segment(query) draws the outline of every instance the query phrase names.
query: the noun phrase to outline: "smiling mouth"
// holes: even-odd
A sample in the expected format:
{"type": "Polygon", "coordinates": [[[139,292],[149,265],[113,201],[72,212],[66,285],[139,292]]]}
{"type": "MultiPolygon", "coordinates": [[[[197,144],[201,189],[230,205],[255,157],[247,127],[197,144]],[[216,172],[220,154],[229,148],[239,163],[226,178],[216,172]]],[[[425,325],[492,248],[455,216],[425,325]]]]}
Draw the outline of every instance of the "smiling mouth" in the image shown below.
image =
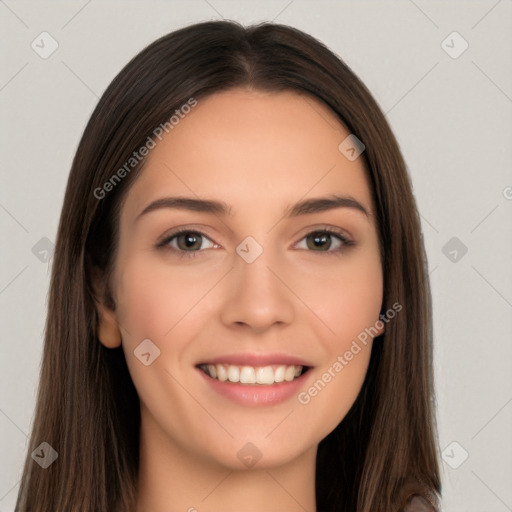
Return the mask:
{"type": "Polygon", "coordinates": [[[213,379],[223,382],[228,382],[252,385],[269,385],[278,384],[284,382],[290,382],[304,375],[310,368],[306,366],[292,365],[270,365],[259,367],[245,365],[241,366],[226,364],[201,364],[196,367],[201,369],[204,373],[213,379]]]}

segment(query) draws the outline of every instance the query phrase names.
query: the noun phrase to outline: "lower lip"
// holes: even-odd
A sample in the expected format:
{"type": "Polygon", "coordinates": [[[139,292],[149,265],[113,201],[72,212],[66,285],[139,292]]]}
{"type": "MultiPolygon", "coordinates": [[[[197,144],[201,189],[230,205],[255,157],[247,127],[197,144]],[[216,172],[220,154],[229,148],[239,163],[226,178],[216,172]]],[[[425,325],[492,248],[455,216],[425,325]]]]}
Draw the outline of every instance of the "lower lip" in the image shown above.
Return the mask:
{"type": "Polygon", "coordinates": [[[211,387],[219,394],[233,401],[242,405],[253,406],[273,405],[281,403],[298,394],[300,388],[304,386],[305,380],[310,373],[311,367],[308,371],[292,381],[287,381],[273,385],[247,384],[233,383],[229,381],[222,381],[210,377],[202,370],[198,368],[197,370],[211,387]]]}

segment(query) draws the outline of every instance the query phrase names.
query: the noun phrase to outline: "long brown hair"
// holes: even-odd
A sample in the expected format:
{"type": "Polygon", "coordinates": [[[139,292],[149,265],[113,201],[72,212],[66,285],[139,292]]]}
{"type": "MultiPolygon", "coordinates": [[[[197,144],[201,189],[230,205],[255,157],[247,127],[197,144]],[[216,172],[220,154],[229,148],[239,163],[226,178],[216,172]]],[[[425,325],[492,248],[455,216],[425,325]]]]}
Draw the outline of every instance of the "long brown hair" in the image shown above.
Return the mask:
{"type": "Polygon", "coordinates": [[[296,29],[271,23],[245,27],[231,21],[198,23],[173,32],[152,43],[127,64],[103,94],[86,127],[75,156],[66,189],[53,262],[43,356],[33,428],[16,507],[16,512],[57,511],[132,511],[136,500],[140,411],[138,397],[127,368],[122,348],[108,350],[97,339],[98,319],[91,280],[98,271],[107,283],[116,249],[119,211],[128,188],[143,167],[144,159],[113,183],[112,177],[162,124],[192,97],[197,101],[215,92],[245,86],[267,91],[292,90],[323,102],[338,116],[341,123],[365,145],[363,157],[375,207],[384,275],[383,313],[397,303],[404,307],[373,346],[369,368],[357,400],[341,423],[318,445],[316,489],[317,511],[392,512],[404,509],[407,498],[416,492],[435,504],[441,490],[433,392],[431,299],[421,227],[409,177],[396,140],[375,99],[348,66],[316,39],[296,29]],[[44,470],[30,455],[44,441],[58,452],[58,459],[44,470]]]}

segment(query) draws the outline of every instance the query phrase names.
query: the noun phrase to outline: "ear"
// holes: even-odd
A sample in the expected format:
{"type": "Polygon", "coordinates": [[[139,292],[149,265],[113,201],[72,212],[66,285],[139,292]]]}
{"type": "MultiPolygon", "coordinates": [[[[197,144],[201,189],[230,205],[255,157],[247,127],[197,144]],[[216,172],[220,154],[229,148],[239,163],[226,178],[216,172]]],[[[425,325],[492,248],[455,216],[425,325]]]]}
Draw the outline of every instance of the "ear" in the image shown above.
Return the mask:
{"type": "Polygon", "coordinates": [[[385,328],[386,322],[381,318],[385,318],[385,316],[382,312],[379,316],[378,320],[375,322],[374,327],[378,332],[375,337],[381,336],[385,331],[385,328]]]}
{"type": "Polygon", "coordinates": [[[120,346],[122,341],[121,333],[117,321],[115,311],[102,304],[97,305],[99,319],[98,323],[97,336],[100,342],[107,348],[116,348],[120,346]]]}
{"type": "Polygon", "coordinates": [[[377,337],[382,335],[385,331],[385,322],[383,321],[379,318],[379,320],[375,322],[375,327],[378,331],[378,334],[375,336],[377,337]]]}
{"type": "Polygon", "coordinates": [[[105,277],[97,271],[93,271],[93,278],[94,300],[98,316],[98,323],[96,335],[101,343],[108,348],[116,348],[120,346],[122,342],[122,338],[115,310],[115,304],[108,289],[108,285],[105,282],[105,277]]]}

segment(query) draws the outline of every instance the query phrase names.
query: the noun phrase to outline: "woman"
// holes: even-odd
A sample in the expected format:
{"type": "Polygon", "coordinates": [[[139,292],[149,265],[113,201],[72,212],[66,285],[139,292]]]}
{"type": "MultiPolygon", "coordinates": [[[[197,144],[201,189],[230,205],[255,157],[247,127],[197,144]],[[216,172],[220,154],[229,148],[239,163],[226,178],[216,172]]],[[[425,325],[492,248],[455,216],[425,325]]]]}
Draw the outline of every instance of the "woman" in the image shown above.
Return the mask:
{"type": "Polygon", "coordinates": [[[419,219],[403,159],[386,120],[365,86],[339,58],[310,36],[290,27],[267,23],[247,28],[227,21],[195,24],[156,40],[127,64],[105,92],[86,127],[71,169],[56,244],[40,384],[32,436],[16,510],[125,511],[287,510],[381,512],[437,510],[440,490],[433,397],[430,292],[419,219]]]}

